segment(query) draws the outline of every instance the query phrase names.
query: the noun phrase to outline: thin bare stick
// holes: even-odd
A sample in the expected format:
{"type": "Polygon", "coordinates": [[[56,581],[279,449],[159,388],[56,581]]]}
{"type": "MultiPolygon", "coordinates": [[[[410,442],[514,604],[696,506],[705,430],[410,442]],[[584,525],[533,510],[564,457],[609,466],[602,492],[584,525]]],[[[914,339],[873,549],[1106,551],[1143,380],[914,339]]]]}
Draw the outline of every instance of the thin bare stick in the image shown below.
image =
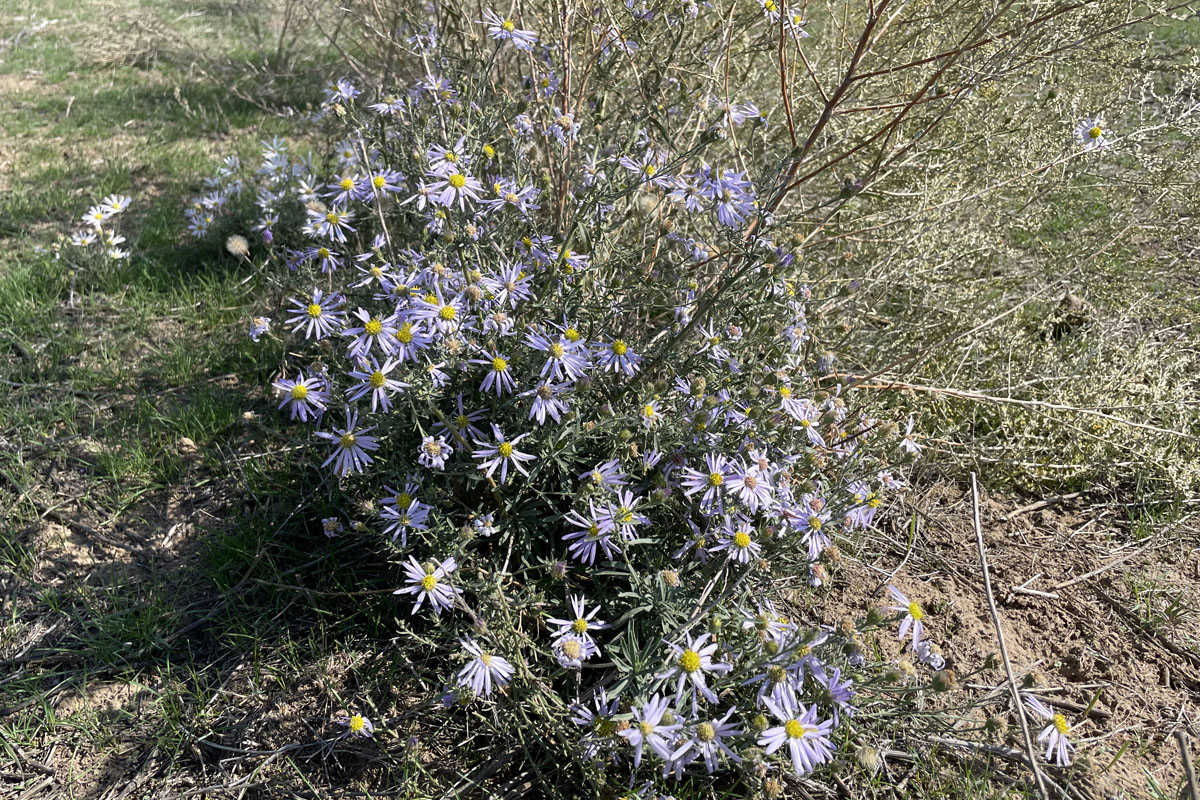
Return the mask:
{"type": "Polygon", "coordinates": [[[962,390],[945,387],[936,387],[913,384],[897,381],[889,381],[885,383],[874,383],[860,382],[854,384],[854,388],[882,390],[905,390],[952,397],[973,401],[1015,405],[1024,407],[1063,411],[1101,418],[1122,425],[1185,438],[1190,438],[1192,434],[1186,432],[1138,422],[1109,414],[1095,409],[1084,408],[1036,400],[1026,400],[989,395],[973,390],[962,390]]]}
{"type": "Polygon", "coordinates": [[[1116,566],[1144,552],[1150,546],[1148,545],[1117,558],[1105,565],[1101,567],[1076,577],[1060,583],[1053,587],[1053,591],[1057,591],[1077,584],[1103,573],[1116,566]]]}
{"type": "Polygon", "coordinates": [[[1191,800],[1200,800],[1195,773],[1192,763],[1186,735],[1182,729],[1176,729],[1174,733],[1180,749],[1183,767],[1187,784],[1188,797],[1191,800]]]}
{"type": "Polygon", "coordinates": [[[1034,775],[1039,795],[1044,800],[1048,797],[1044,779],[1038,764],[1028,723],[1021,700],[1019,691],[1007,652],[1000,620],[991,586],[980,517],[978,491],[976,474],[972,472],[970,476],[974,528],[981,565],[985,591],[990,613],[996,633],[999,649],[1009,686],[1016,715],[1019,720],[1029,765],[1034,775]]]}
{"type": "Polygon", "coordinates": [[[1044,499],[1028,505],[1019,508],[1006,515],[1006,519],[1010,521],[1016,517],[1027,513],[1049,507],[1064,501],[1077,498],[1083,495],[1083,492],[1073,492],[1044,499]]]}

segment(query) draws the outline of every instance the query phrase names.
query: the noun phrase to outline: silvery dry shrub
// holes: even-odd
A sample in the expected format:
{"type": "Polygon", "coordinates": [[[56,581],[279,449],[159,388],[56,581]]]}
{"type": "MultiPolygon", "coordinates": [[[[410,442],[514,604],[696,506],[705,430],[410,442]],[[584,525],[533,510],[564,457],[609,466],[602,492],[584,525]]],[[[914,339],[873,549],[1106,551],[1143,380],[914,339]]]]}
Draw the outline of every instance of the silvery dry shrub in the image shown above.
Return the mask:
{"type": "MultiPolygon", "coordinates": [[[[849,542],[905,484],[894,467],[920,451],[911,429],[882,419],[843,382],[825,321],[813,325],[813,284],[841,254],[837,215],[858,193],[923,159],[921,136],[953,113],[957,93],[1038,55],[1036,23],[1011,48],[986,33],[1017,8],[951,6],[938,27],[922,31],[903,5],[884,2],[825,20],[835,37],[828,62],[804,58],[809,22],[801,11],[766,0],[723,9],[700,4],[530,7],[524,16],[401,8],[392,40],[398,57],[385,81],[335,80],[312,124],[333,145],[313,157],[282,141],[268,143],[257,168],[231,157],[187,215],[197,237],[235,232],[252,205],[257,242],[247,246],[283,299],[252,320],[251,336],[281,336],[288,352],[275,384],[281,417],[305,438],[310,461],[327,475],[345,512],[323,521],[331,536],[364,521],[392,546],[398,601],[412,619],[400,639],[435,654],[427,676],[445,712],[488,727],[494,748],[514,748],[542,770],[574,768],[619,781],[731,773],[758,785],[765,775],[807,777],[856,747],[856,717],[881,671],[861,632],[887,617],[843,624],[793,615],[793,592],[827,582],[839,540],[849,542]],[[877,95],[859,97],[855,75],[882,78],[877,95]]],[[[946,663],[929,637],[923,607],[892,586],[890,610],[911,653],[891,674],[902,683],[946,663]]],[[[1088,150],[1106,145],[1106,127],[1091,117],[1076,133],[1088,150]]]]}

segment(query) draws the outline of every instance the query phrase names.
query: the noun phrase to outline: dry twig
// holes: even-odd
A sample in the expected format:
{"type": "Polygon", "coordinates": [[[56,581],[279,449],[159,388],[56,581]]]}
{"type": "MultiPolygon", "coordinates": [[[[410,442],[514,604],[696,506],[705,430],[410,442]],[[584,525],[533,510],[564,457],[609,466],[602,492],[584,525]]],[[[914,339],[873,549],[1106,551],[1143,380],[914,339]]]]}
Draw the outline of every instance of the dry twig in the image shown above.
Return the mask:
{"type": "Polygon", "coordinates": [[[997,637],[998,645],[1013,701],[1014,709],[1020,724],[1029,766],[1033,773],[1040,797],[1047,798],[1046,786],[1040,769],[1038,765],[1031,735],[1020,697],[1019,691],[1007,652],[1001,624],[992,590],[980,518],[977,478],[973,471],[970,475],[973,521],[987,601],[997,637]]]}

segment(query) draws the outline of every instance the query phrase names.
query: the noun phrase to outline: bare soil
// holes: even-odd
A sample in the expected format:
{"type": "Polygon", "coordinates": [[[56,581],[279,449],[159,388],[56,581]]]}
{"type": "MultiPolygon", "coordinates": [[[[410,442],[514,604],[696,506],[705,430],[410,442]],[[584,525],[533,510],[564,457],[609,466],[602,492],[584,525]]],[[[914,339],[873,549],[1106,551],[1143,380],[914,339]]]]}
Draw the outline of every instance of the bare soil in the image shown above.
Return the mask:
{"type": "MultiPolygon", "coordinates": [[[[1184,775],[1174,731],[1182,728],[1193,742],[1200,734],[1200,612],[1200,529],[1189,520],[1136,542],[1114,507],[1065,503],[1020,513],[1023,503],[1010,498],[982,498],[981,518],[994,593],[1011,663],[1018,680],[1032,682],[1031,692],[1062,709],[1071,724],[1081,763],[1072,778],[1074,791],[1084,787],[1095,797],[1144,797],[1151,777],[1172,794],[1184,775]],[[1114,563],[1109,569],[1063,588],[1054,588],[1114,563]],[[1053,595],[1023,594],[1022,589],[1053,595]]],[[[940,482],[907,498],[906,505],[918,518],[917,537],[908,553],[906,522],[894,519],[896,537],[875,543],[883,553],[872,562],[846,558],[819,607],[824,619],[857,614],[866,606],[887,606],[884,586],[890,582],[926,608],[930,639],[940,643],[949,668],[959,675],[975,674],[998,648],[981,573],[968,488],[940,482]],[[902,559],[906,562],[894,579],[887,579],[902,559]]],[[[1007,747],[1022,748],[1008,691],[991,691],[1006,684],[1002,669],[984,670],[956,689],[961,699],[997,696],[989,711],[1009,718],[1007,747]]],[[[898,642],[880,642],[898,654],[898,642]]]]}

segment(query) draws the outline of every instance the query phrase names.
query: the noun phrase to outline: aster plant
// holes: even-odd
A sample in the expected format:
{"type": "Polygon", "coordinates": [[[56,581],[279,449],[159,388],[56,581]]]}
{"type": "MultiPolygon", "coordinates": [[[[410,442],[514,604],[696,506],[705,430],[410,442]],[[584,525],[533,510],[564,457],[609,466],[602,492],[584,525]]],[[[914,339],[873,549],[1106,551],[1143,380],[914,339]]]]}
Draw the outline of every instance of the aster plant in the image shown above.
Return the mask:
{"type": "Polygon", "coordinates": [[[862,707],[891,657],[867,647],[870,629],[891,624],[888,642],[929,673],[945,666],[922,606],[891,586],[892,615],[830,621],[804,611],[804,596],[831,581],[839,550],[876,522],[905,487],[903,467],[922,454],[912,417],[886,418],[840,369],[813,276],[842,245],[835,232],[865,186],[886,183],[918,141],[895,137],[905,124],[934,126],[953,111],[955,94],[1014,69],[1003,48],[917,61],[909,43],[885,56],[872,50],[876,26],[891,13],[887,0],[859,10],[860,43],[833,66],[812,67],[803,55],[819,31],[799,10],[766,0],[726,12],[697,5],[610,4],[559,19],[535,4],[522,15],[486,9],[474,20],[412,14],[395,42],[401,66],[377,87],[336,79],[314,120],[338,145],[313,156],[271,141],[253,172],[231,159],[188,213],[192,232],[202,237],[251,208],[255,258],[272,288],[256,318],[278,318],[288,354],[275,383],[281,423],[311,444],[313,465],[348,518],[367,512],[395,567],[397,602],[430,649],[422,658],[450,713],[470,714],[526,754],[531,742],[600,785],[728,774],[734,779],[819,779],[855,737],[862,707]],[[888,65],[955,85],[861,108],[843,105],[856,79],[888,65]],[[710,78],[734,60],[785,80],[747,84],[710,78]],[[836,172],[851,162],[866,172],[847,184],[836,172]],[[844,128],[851,113],[872,123],[844,128]],[[403,498],[384,484],[404,480],[403,498]],[[798,88],[806,69],[815,88],[798,88]]]}

